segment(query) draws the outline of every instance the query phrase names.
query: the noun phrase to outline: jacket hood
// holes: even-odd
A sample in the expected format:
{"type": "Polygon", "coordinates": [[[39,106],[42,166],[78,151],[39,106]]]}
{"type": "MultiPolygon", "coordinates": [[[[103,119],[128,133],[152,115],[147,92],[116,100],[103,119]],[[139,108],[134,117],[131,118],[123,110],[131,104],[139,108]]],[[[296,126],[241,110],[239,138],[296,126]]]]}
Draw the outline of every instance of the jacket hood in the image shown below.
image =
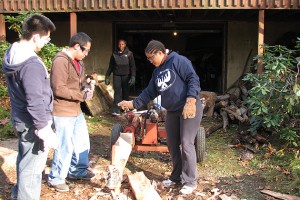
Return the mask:
{"type": "Polygon", "coordinates": [[[67,58],[65,59],[69,60],[69,62],[73,63],[73,61],[71,57],[66,53],[63,51],[65,50],[58,52],[53,59],[54,60],[60,57],[67,58]]]}
{"type": "MultiPolygon", "coordinates": [[[[72,63],[72,64],[75,68],[73,61],[73,60],[65,51],[65,49],[63,49],[63,50],[57,53],[56,54],[52,61],[52,62],[56,59],[60,57],[62,57],[66,59],[71,63],[72,63]]],[[[82,60],[77,62],[80,64],[83,68],[84,65],[82,60]]]]}
{"type": "Polygon", "coordinates": [[[2,65],[2,69],[6,76],[10,77],[11,76],[18,71],[23,67],[25,62],[34,58],[36,59],[37,55],[34,51],[29,51],[28,48],[27,44],[26,44],[19,42],[15,42],[9,47],[5,54],[2,65]]]}
{"type": "Polygon", "coordinates": [[[172,51],[168,51],[168,55],[166,60],[164,61],[167,62],[171,59],[173,59],[173,58],[177,53],[172,51]]]}

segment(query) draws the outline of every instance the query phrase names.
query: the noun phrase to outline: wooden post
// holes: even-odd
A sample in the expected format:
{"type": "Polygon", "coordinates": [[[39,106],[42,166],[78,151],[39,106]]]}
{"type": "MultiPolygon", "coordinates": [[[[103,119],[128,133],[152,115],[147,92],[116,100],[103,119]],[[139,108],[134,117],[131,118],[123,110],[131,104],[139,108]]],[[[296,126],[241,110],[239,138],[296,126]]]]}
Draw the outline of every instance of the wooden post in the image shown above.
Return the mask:
{"type": "MultiPolygon", "coordinates": [[[[264,19],[265,15],[265,10],[259,10],[259,14],[258,35],[258,56],[262,56],[264,51],[264,49],[262,45],[264,44],[264,31],[265,23],[264,19]]],[[[263,69],[263,67],[261,59],[258,59],[258,66],[257,73],[260,74],[262,73],[263,69]]]]}
{"type": "Polygon", "coordinates": [[[0,40],[6,40],[6,29],[5,22],[5,18],[3,14],[0,14],[0,40]]]}
{"type": "Polygon", "coordinates": [[[70,37],[72,37],[76,32],[77,34],[77,14],[75,13],[70,13],[70,37]]]}

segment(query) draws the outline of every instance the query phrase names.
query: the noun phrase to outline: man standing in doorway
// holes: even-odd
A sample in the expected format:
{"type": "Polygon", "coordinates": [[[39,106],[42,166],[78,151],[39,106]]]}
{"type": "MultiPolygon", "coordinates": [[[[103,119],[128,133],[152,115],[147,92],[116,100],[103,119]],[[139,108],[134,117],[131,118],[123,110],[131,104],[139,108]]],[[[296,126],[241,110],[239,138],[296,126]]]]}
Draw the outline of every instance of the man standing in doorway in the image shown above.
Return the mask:
{"type": "Polygon", "coordinates": [[[113,111],[112,115],[116,116],[120,115],[120,109],[117,104],[122,100],[129,100],[129,87],[133,86],[135,83],[136,69],[134,57],[132,52],[128,49],[127,44],[127,43],[124,39],[120,39],[118,42],[118,49],[114,51],[110,59],[109,66],[108,71],[107,69],[105,80],[105,84],[108,85],[110,84],[110,74],[113,73],[113,84],[114,94],[113,111]]]}

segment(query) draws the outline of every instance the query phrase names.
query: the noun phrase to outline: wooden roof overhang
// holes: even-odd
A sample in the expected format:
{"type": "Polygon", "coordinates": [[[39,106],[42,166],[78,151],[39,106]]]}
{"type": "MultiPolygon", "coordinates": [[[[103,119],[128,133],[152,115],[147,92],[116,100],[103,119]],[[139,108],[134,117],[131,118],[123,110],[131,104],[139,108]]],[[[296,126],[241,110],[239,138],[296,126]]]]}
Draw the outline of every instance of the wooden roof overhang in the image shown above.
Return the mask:
{"type": "Polygon", "coordinates": [[[163,9],[299,9],[299,0],[0,0],[0,13],[11,13],[24,12],[34,10],[40,12],[73,12],[96,11],[107,11],[130,10],[140,10],[163,9]]]}

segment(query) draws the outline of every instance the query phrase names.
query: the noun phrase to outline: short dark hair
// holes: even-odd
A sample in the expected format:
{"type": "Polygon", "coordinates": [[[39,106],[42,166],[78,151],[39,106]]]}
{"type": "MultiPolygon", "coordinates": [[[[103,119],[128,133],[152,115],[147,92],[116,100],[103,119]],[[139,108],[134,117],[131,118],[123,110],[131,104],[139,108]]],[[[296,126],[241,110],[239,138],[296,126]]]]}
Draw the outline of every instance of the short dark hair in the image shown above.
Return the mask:
{"type": "Polygon", "coordinates": [[[147,45],[145,49],[145,53],[153,54],[159,51],[162,51],[164,54],[166,51],[166,49],[163,43],[157,40],[151,40],[147,45]]]}
{"type": "Polygon", "coordinates": [[[87,44],[87,43],[92,41],[92,40],[87,34],[83,32],[81,32],[74,34],[71,38],[69,43],[69,47],[73,47],[74,45],[79,44],[81,46],[83,46],[87,44]]]}
{"type": "Polygon", "coordinates": [[[122,38],[118,40],[118,43],[122,41],[127,45],[127,41],[124,39],[122,38]]]}
{"type": "Polygon", "coordinates": [[[22,38],[29,41],[34,34],[39,34],[40,36],[44,36],[48,34],[49,31],[52,32],[56,30],[56,28],[53,22],[47,17],[41,14],[31,14],[25,19],[23,24],[22,27],[22,38]]]}

